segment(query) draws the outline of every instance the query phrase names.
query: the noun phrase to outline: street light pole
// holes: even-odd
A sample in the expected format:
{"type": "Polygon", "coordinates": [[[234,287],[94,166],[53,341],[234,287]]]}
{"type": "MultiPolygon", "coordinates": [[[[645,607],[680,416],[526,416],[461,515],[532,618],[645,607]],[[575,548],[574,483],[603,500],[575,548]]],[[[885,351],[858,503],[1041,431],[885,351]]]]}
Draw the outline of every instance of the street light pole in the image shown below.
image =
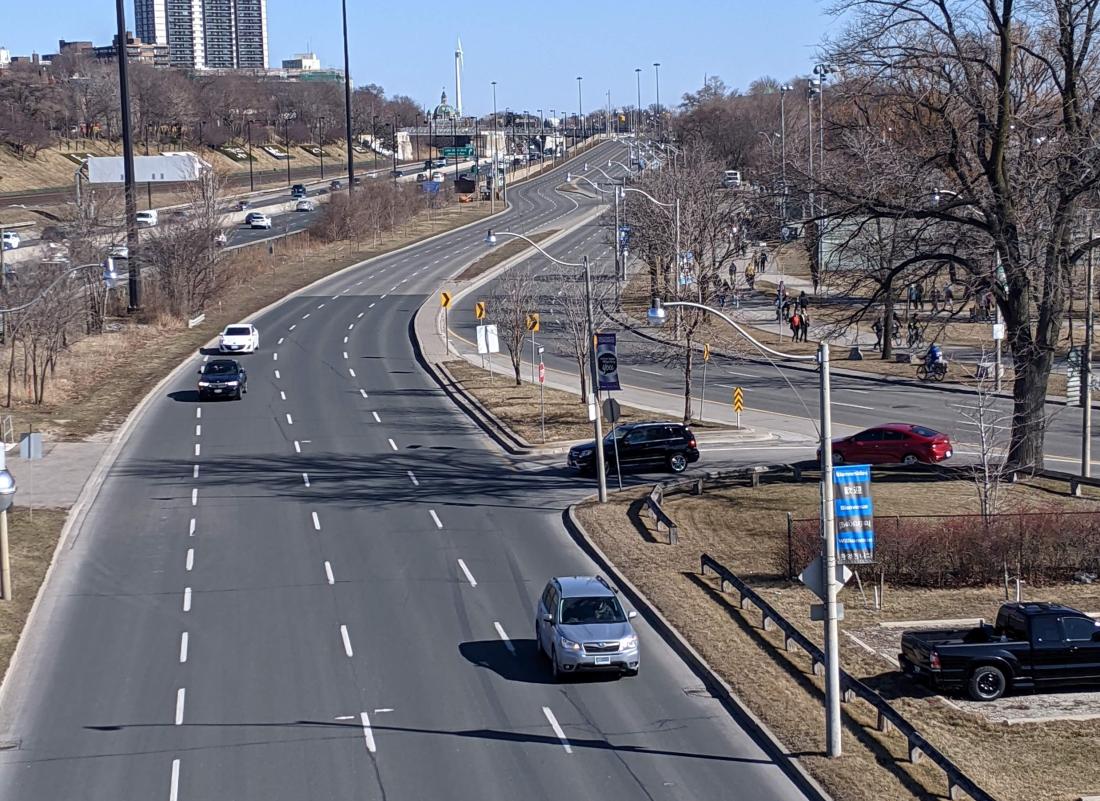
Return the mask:
{"type": "Polygon", "coordinates": [[[784,84],[780,89],[781,123],[781,177],[782,187],[781,212],[784,225],[787,223],[787,194],[786,157],[785,136],[786,132],[785,117],[785,99],[786,93],[790,91],[792,87],[788,84],[784,84]]]}
{"type": "Polygon", "coordinates": [[[495,213],[495,200],[498,169],[497,136],[497,126],[496,81],[492,81],[493,113],[493,133],[492,164],[490,172],[490,186],[491,214],[495,213]]]}
{"type": "Polygon", "coordinates": [[[659,69],[661,65],[658,61],[653,64],[655,71],[655,82],[656,96],[657,118],[657,137],[659,141],[662,137],[663,123],[659,92],[659,69]]]}
{"type": "Polygon", "coordinates": [[[132,313],[139,310],[141,306],[140,259],[139,241],[136,220],[135,172],[134,166],[129,94],[125,12],[123,0],[116,0],[116,17],[119,46],[118,51],[118,65],[120,89],[120,111],[124,176],[124,194],[127,234],[127,244],[130,257],[128,267],[128,311],[132,313]]]}
{"type": "Polygon", "coordinates": [[[250,192],[254,191],[253,159],[252,150],[252,145],[251,128],[252,120],[250,119],[246,121],[246,126],[248,142],[249,175],[250,187],[250,192]]]}
{"type": "Polygon", "coordinates": [[[635,68],[637,89],[637,106],[635,112],[633,129],[636,137],[637,136],[642,120],[641,95],[641,79],[640,81],[641,68],[635,68]]]}
{"type": "Polygon", "coordinates": [[[585,123],[583,113],[582,90],[582,76],[577,76],[578,98],[578,120],[580,125],[581,135],[581,140],[583,141],[585,137],[585,123]]]}
{"type": "Polygon", "coordinates": [[[322,181],[324,178],[324,164],[323,141],[323,127],[324,117],[323,115],[318,118],[318,144],[320,163],[320,177],[322,181]]]}
{"type": "MultiPolygon", "coordinates": [[[[1081,476],[1091,477],[1091,368],[1094,315],[1093,305],[1094,281],[1093,256],[1091,247],[1087,257],[1085,333],[1081,363],[1082,432],[1081,453],[1081,476]]],[[[1090,225],[1088,241],[1092,242],[1093,232],[1090,225]]]]}
{"type": "Polygon", "coordinates": [[[287,185],[291,186],[291,161],[289,137],[289,123],[290,115],[285,112],[283,116],[284,122],[284,146],[286,159],[287,185]]]}
{"type": "Polygon", "coordinates": [[[345,128],[347,151],[348,190],[350,194],[354,189],[354,154],[352,146],[353,139],[352,130],[352,109],[351,90],[347,12],[347,0],[341,0],[342,8],[343,38],[344,72],[345,128]]]}

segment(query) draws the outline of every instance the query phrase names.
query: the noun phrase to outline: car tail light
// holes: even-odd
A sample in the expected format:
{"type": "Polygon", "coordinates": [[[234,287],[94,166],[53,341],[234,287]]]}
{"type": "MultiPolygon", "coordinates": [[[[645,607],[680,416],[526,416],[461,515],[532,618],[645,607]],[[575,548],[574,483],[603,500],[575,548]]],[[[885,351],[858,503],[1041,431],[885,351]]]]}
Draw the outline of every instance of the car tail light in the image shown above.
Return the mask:
{"type": "Polygon", "coordinates": [[[698,446],[694,437],[692,437],[689,441],[689,447],[694,448],[698,446]]]}
{"type": "Polygon", "coordinates": [[[940,656],[936,650],[932,650],[929,657],[930,665],[931,669],[936,670],[941,669],[941,665],[940,656]]]}

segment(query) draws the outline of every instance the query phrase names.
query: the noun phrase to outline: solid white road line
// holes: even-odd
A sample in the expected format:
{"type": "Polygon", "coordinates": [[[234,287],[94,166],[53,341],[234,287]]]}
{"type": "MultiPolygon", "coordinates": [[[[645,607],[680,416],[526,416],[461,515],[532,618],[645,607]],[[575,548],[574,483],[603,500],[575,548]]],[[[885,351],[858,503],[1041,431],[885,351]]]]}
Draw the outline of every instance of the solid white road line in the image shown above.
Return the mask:
{"type": "Polygon", "coordinates": [[[201,424],[196,424],[195,429],[195,435],[196,437],[201,436],[201,430],[202,432],[201,424]]]}
{"type": "Polygon", "coordinates": [[[308,473],[302,473],[302,476],[305,487],[310,487],[310,482],[308,473]]]}
{"type": "Polygon", "coordinates": [[[515,648],[508,636],[499,622],[494,621],[494,626],[500,638],[509,652],[514,656],[515,654],[515,648]]]}
{"type": "Polygon", "coordinates": [[[375,753],[376,749],[375,741],[372,731],[368,713],[362,711],[361,716],[361,721],[363,729],[365,742],[367,749],[370,753],[375,753]]]}
{"type": "Polygon", "coordinates": [[[201,446],[197,442],[194,446],[194,454],[195,456],[199,456],[201,451],[201,446]]]}
{"type": "Polygon", "coordinates": [[[388,441],[391,447],[394,451],[398,451],[398,447],[397,446],[392,438],[391,437],[388,441]]]}
{"type": "Polygon", "coordinates": [[[376,411],[373,411],[372,414],[374,418],[376,423],[381,423],[380,417],[376,411]]]}
{"type": "Polygon", "coordinates": [[[419,486],[419,482],[412,470],[408,470],[407,474],[414,486],[419,486]]]}
{"type": "Polygon", "coordinates": [[[562,743],[563,747],[567,754],[572,754],[572,749],[562,729],[556,719],[552,711],[549,707],[544,706],[542,709],[556,735],[562,743]]]}
{"type": "Polygon", "coordinates": [[[199,471],[200,467],[197,463],[196,465],[193,465],[193,478],[196,479],[199,477],[199,471]]]}
{"type": "Polygon", "coordinates": [[[177,758],[172,761],[171,769],[170,792],[169,801],[178,801],[178,792],[180,769],[180,759],[177,758]]]}
{"type": "Polygon", "coordinates": [[[355,370],[351,368],[350,367],[348,371],[350,375],[353,379],[356,375],[355,370]]]}
{"type": "Polygon", "coordinates": [[[330,585],[334,584],[334,576],[331,565],[329,561],[324,561],[324,567],[327,581],[330,585]]]}
{"type": "Polygon", "coordinates": [[[182,632],[181,638],[179,660],[181,664],[186,663],[188,655],[188,643],[189,637],[188,632],[182,632]]]}
{"type": "Polygon", "coordinates": [[[869,394],[870,391],[866,390],[852,389],[854,388],[839,387],[841,388],[837,388],[842,391],[855,393],[858,394],[869,394]]]}
{"type": "Polygon", "coordinates": [[[641,368],[633,367],[629,367],[629,369],[639,372],[648,374],[653,375],[660,376],[661,373],[654,371],[641,368]]]}
{"type": "Polygon", "coordinates": [[[429,513],[433,521],[438,529],[442,529],[443,525],[440,519],[434,509],[429,509],[429,513]]]}
{"type": "Polygon", "coordinates": [[[189,536],[194,536],[196,529],[196,519],[191,517],[189,525],[189,536]]]}
{"type": "Polygon", "coordinates": [[[292,417],[289,412],[285,414],[288,425],[293,425],[293,421],[292,417]]]}
{"type": "Polygon", "coordinates": [[[477,587],[477,582],[468,568],[463,559],[459,558],[457,561],[460,568],[468,581],[472,587],[477,587]]]}
{"type": "Polygon", "coordinates": [[[197,407],[196,410],[196,417],[197,419],[201,418],[202,414],[200,413],[202,412],[201,407],[197,407]]]}
{"type": "Polygon", "coordinates": [[[189,612],[191,608],[192,596],[192,591],[190,587],[186,587],[184,591],[183,598],[183,612],[189,612]]]}
{"type": "Polygon", "coordinates": [[[841,406],[853,408],[857,408],[863,410],[868,410],[873,411],[875,408],[863,405],[845,403],[839,402],[834,400],[831,405],[837,406],[841,406]]]}
{"type": "Polygon", "coordinates": [[[277,368],[274,372],[274,376],[277,380],[281,379],[281,374],[280,372],[277,368]]]}
{"type": "Polygon", "coordinates": [[[186,555],[186,559],[185,568],[187,572],[193,571],[194,561],[194,548],[189,548],[186,555]]]}
{"type": "Polygon", "coordinates": [[[193,506],[197,505],[197,501],[198,489],[193,487],[191,495],[191,505],[193,506]]]}
{"type": "Polygon", "coordinates": [[[368,396],[367,392],[363,389],[361,387],[360,392],[363,398],[367,398],[368,396]]]}
{"type": "Polygon", "coordinates": [[[347,628],[347,626],[342,624],[340,628],[341,635],[345,652],[348,657],[353,657],[353,652],[347,628]]]}
{"type": "Polygon", "coordinates": [[[296,453],[301,453],[301,447],[299,441],[295,440],[294,443],[294,448],[296,453]]]}
{"type": "Polygon", "coordinates": [[[320,531],[321,527],[318,516],[316,512],[311,513],[313,525],[316,531],[320,531]]]}
{"type": "Polygon", "coordinates": [[[285,391],[280,391],[280,397],[282,401],[286,401],[286,396],[285,391]]]}

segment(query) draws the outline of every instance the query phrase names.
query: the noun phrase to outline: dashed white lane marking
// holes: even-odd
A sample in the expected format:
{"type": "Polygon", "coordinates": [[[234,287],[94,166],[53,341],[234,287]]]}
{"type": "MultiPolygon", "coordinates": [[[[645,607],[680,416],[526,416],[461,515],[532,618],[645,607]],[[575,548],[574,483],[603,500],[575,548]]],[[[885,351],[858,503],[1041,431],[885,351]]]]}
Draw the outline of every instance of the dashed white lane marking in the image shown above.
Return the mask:
{"type": "Polygon", "coordinates": [[[419,486],[419,482],[412,470],[408,470],[407,474],[414,486],[419,486]]]}
{"type": "Polygon", "coordinates": [[[347,352],[345,351],[341,354],[343,355],[343,359],[347,360],[349,357],[347,352]]]}
{"type": "Polygon", "coordinates": [[[367,398],[368,396],[367,392],[363,389],[361,387],[360,391],[361,395],[363,398],[367,398]]]}
{"type": "Polygon", "coordinates": [[[178,801],[178,792],[180,769],[180,760],[177,758],[172,761],[171,769],[170,790],[169,801],[178,801]]]}
{"type": "Polygon", "coordinates": [[[197,464],[193,466],[193,479],[198,479],[199,475],[200,466],[197,464]]]}
{"type": "Polygon", "coordinates": [[[863,405],[844,403],[833,400],[832,404],[836,406],[841,406],[860,409],[873,411],[875,408],[863,405]]]}
{"type": "Polygon", "coordinates": [[[307,319],[311,316],[310,313],[305,313],[307,314],[303,315],[302,320],[307,319]]]}
{"type": "Polygon", "coordinates": [[[316,512],[312,512],[311,514],[313,525],[316,531],[320,531],[321,527],[318,516],[316,512]]]}
{"type": "Polygon", "coordinates": [[[186,587],[183,596],[183,612],[190,612],[192,600],[192,590],[190,587],[186,587]]]}
{"type": "Polygon", "coordinates": [[[177,696],[175,714],[175,725],[178,726],[183,723],[185,700],[186,691],[185,688],[179,688],[177,692],[177,696]]]}
{"type": "Polygon", "coordinates": [[[394,451],[395,451],[399,450],[396,444],[392,438],[391,437],[388,441],[391,447],[394,451]]]}
{"type": "Polygon", "coordinates": [[[391,292],[396,290],[398,288],[396,284],[395,286],[391,287],[391,292]]]}
{"type": "Polygon", "coordinates": [[[355,285],[358,286],[362,284],[364,282],[362,281],[357,281],[355,285]]]}
{"type": "Polygon", "coordinates": [[[330,585],[334,584],[334,576],[331,565],[329,561],[325,561],[324,564],[325,572],[327,581],[330,585]]]}
{"type": "Polygon", "coordinates": [[[352,323],[348,325],[348,330],[352,330],[353,329],[355,324],[353,323],[352,323]]]}
{"type": "Polygon", "coordinates": [[[343,340],[343,344],[347,344],[349,340],[349,336],[345,336],[343,340]]]}
{"type": "Polygon", "coordinates": [[[443,525],[440,519],[434,509],[429,509],[429,513],[433,521],[438,529],[442,529],[443,525]]]}
{"type": "Polygon", "coordinates": [[[630,367],[629,369],[639,372],[658,376],[662,374],[660,372],[635,367],[630,367]]]}
{"type": "Polygon", "coordinates": [[[572,749],[562,729],[552,711],[549,707],[544,706],[542,709],[551,726],[567,754],[572,754],[572,749]]]}
{"type": "Polygon", "coordinates": [[[302,472],[302,476],[305,487],[310,488],[310,481],[308,473],[302,472]]]}
{"type": "Polygon", "coordinates": [[[194,536],[196,529],[196,519],[191,517],[189,525],[189,536],[194,536]]]}
{"type": "Polygon", "coordinates": [[[285,338],[284,337],[280,337],[277,342],[277,345],[279,345],[283,344],[285,338]]]}
{"type": "Polygon", "coordinates": [[[194,561],[194,548],[189,548],[186,555],[186,560],[185,567],[187,572],[193,571],[194,561]]]}
{"type": "Polygon", "coordinates": [[[348,631],[347,626],[342,624],[340,627],[341,636],[345,652],[349,658],[353,657],[353,652],[348,631]]]}
{"type": "Polygon", "coordinates": [[[293,425],[293,421],[292,417],[290,413],[286,413],[286,418],[288,425],[293,425]]]}
{"type": "Polygon", "coordinates": [[[187,662],[189,637],[188,632],[184,631],[181,635],[179,658],[180,663],[183,664],[187,662]]]}
{"type": "Polygon", "coordinates": [[[199,456],[201,451],[201,446],[197,442],[194,446],[194,454],[195,456],[199,456]]]}
{"type": "Polygon", "coordinates": [[[382,295],[380,299],[384,299],[387,297],[388,293],[386,293],[382,295]]]}
{"type": "Polygon", "coordinates": [[[322,303],[317,306],[317,308],[318,310],[323,308],[327,304],[323,303],[322,303]]]}
{"type": "Polygon", "coordinates": [[[363,729],[365,742],[367,750],[371,753],[376,753],[376,747],[374,737],[372,731],[368,713],[362,711],[361,716],[361,721],[363,729]]]}
{"type": "Polygon", "coordinates": [[[372,414],[376,423],[381,423],[380,417],[376,411],[373,411],[372,414]]]}
{"type": "Polygon", "coordinates": [[[294,443],[295,452],[297,453],[301,453],[301,449],[299,441],[295,440],[294,443]]]}
{"type": "Polygon", "coordinates": [[[277,361],[278,359],[278,354],[279,353],[275,352],[271,355],[273,356],[273,361],[277,361]]]}
{"type": "Polygon", "coordinates": [[[869,394],[869,390],[862,390],[843,387],[837,389],[841,391],[850,392],[858,394],[869,394]]]}
{"type": "Polygon", "coordinates": [[[197,407],[196,410],[196,419],[201,419],[202,414],[200,413],[202,412],[201,407],[197,407]]]}
{"type": "Polygon", "coordinates": [[[344,288],[346,289],[342,290],[340,294],[342,295],[348,293],[350,290],[350,288],[344,288]]]}
{"type": "Polygon", "coordinates": [[[348,372],[351,377],[356,377],[356,374],[354,369],[353,368],[349,368],[348,372]]]}
{"type": "Polygon", "coordinates": [[[296,327],[297,324],[294,324],[290,326],[288,330],[291,331],[293,331],[296,327]]]}
{"type": "Polygon", "coordinates": [[[365,312],[361,312],[357,314],[357,319],[361,319],[364,316],[365,312]]]}
{"type": "Polygon", "coordinates": [[[195,436],[201,436],[201,430],[202,432],[201,424],[196,424],[195,429],[195,436]]]}
{"type": "Polygon", "coordinates": [[[368,306],[368,310],[370,308],[373,308],[376,304],[377,303],[373,302],[368,306]]]}
{"type": "Polygon", "coordinates": [[[463,559],[459,558],[457,562],[465,577],[472,587],[477,587],[477,582],[468,568],[463,559]]]}
{"type": "Polygon", "coordinates": [[[286,396],[285,391],[280,391],[280,398],[282,401],[286,401],[286,396]]]}
{"type": "Polygon", "coordinates": [[[508,651],[514,656],[515,654],[515,647],[499,622],[494,621],[494,625],[499,637],[503,642],[508,651]]]}
{"type": "Polygon", "coordinates": [[[193,506],[197,505],[198,488],[193,488],[191,495],[191,505],[193,506]]]}
{"type": "Polygon", "coordinates": [[[277,380],[281,379],[281,374],[280,372],[277,368],[274,372],[274,376],[277,380]]]}

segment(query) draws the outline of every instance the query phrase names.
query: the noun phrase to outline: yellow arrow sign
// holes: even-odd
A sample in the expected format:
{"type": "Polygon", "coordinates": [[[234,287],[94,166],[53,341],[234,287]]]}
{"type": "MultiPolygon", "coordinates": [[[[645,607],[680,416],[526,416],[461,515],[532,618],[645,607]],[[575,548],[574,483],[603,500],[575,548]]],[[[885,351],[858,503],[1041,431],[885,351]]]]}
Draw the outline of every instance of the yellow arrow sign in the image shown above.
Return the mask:
{"type": "Polygon", "coordinates": [[[710,349],[709,344],[704,344],[703,354],[703,358],[704,362],[709,361],[710,355],[710,349]]]}
{"type": "Polygon", "coordinates": [[[484,319],[486,312],[486,303],[480,301],[475,303],[475,315],[476,319],[484,319]]]}
{"type": "Polygon", "coordinates": [[[445,292],[441,292],[441,307],[445,309],[449,308],[452,298],[451,293],[445,292]]]}
{"type": "Polygon", "coordinates": [[[741,387],[735,387],[733,394],[733,405],[735,412],[739,413],[743,411],[743,392],[741,387]]]}
{"type": "Polygon", "coordinates": [[[535,332],[540,332],[540,317],[539,313],[528,313],[526,320],[526,327],[528,331],[535,332]]]}

